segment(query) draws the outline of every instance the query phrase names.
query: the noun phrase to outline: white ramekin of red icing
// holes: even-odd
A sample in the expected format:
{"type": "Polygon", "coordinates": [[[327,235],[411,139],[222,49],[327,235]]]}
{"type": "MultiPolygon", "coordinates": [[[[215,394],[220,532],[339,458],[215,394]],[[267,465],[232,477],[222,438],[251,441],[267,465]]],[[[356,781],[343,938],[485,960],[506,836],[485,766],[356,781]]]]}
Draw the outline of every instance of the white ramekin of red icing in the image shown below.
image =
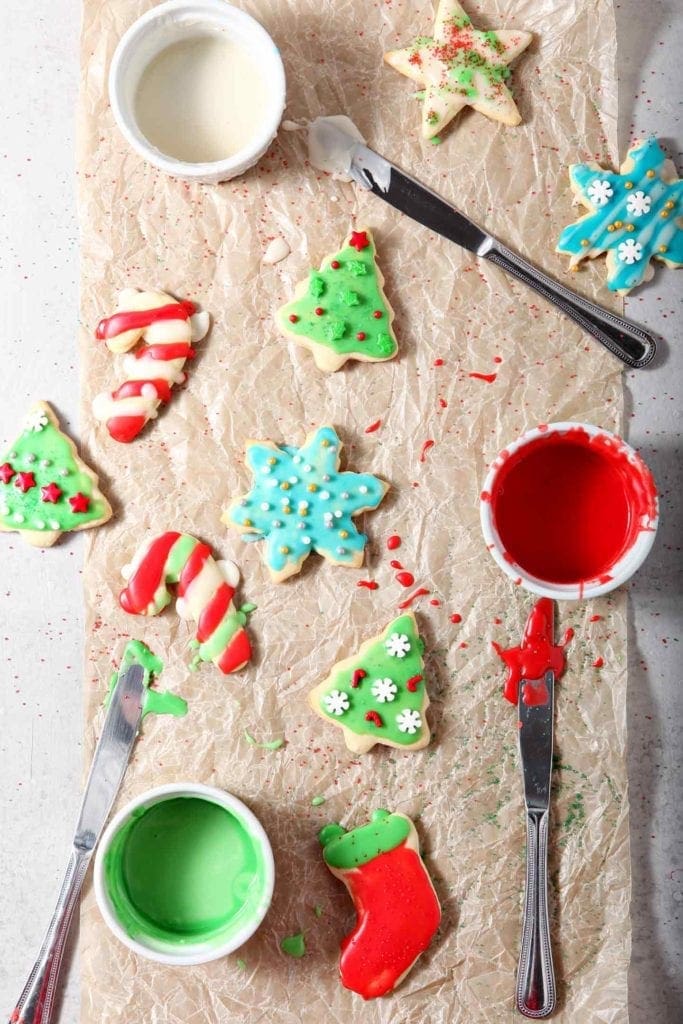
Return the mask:
{"type": "Polygon", "coordinates": [[[657,491],[651,472],[638,454],[619,437],[593,425],[575,422],[562,422],[539,426],[506,447],[492,463],[481,492],[480,509],[481,525],[487,548],[501,569],[515,582],[533,593],[560,600],[576,600],[605,594],[627,581],[639,568],[652,547],[658,523],[657,491]]]}
{"type": "Polygon", "coordinates": [[[148,11],[125,32],[114,53],[109,72],[109,98],[116,123],[129,145],[149,163],[174,177],[207,183],[223,182],[243,173],[257,162],[275,138],[284,110],[286,90],[283,62],[274,41],[257,20],[223,0],[169,0],[148,11]]]}

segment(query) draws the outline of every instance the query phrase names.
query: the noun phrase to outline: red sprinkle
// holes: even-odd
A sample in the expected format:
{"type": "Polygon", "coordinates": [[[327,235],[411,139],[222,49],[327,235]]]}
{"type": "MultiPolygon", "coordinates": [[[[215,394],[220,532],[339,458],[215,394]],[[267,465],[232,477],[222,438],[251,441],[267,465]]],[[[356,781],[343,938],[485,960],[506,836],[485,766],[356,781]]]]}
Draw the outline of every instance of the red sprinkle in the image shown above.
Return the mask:
{"type": "Polygon", "coordinates": [[[406,681],[406,687],[409,692],[415,692],[419,683],[423,680],[423,676],[419,674],[411,677],[406,681]]]}
{"type": "Polygon", "coordinates": [[[423,443],[420,454],[419,460],[423,464],[426,460],[426,454],[435,444],[435,440],[429,439],[423,443]]]}
{"type": "Polygon", "coordinates": [[[435,367],[439,367],[444,365],[444,361],[442,358],[438,358],[434,360],[433,366],[435,367]]]}
{"type": "Polygon", "coordinates": [[[382,311],[380,310],[374,310],[372,316],[376,319],[381,319],[383,315],[382,311]]]}
{"type": "Polygon", "coordinates": [[[462,622],[462,615],[458,613],[453,613],[450,617],[450,621],[455,624],[458,624],[462,622]]]}
{"type": "Polygon", "coordinates": [[[365,713],[365,720],[374,724],[378,728],[382,727],[383,723],[381,718],[378,712],[374,710],[371,710],[365,713]]]}
{"type": "Polygon", "coordinates": [[[357,580],[356,586],[360,588],[364,588],[370,590],[376,590],[379,588],[379,584],[373,580],[357,580]]]}
{"type": "Polygon", "coordinates": [[[336,260],[333,260],[330,265],[332,269],[336,270],[340,268],[340,262],[336,260]]]}
{"type": "Polygon", "coordinates": [[[372,433],[378,430],[381,425],[381,419],[378,419],[365,428],[365,433],[372,433]]]}
{"type": "Polygon", "coordinates": [[[435,598],[430,600],[430,605],[437,607],[439,607],[441,603],[439,599],[435,598]]]}
{"type": "Polygon", "coordinates": [[[366,333],[362,331],[358,331],[356,335],[357,340],[362,341],[366,340],[366,333]]]}
{"type": "Polygon", "coordinates": [[[604,665],[604,660],[601,656],[596,658],[596,659],[593,663],[593,667],[597,669],[602,668],[604,665]]]}
{"type": "Polygon", "coordinates": [[[292,323],[297,323],[299,319],[298,315],[294,314],[290,314],[289,317],[289,321],[292,323]]]}
{"type": "Polygon", "coordinates": [[[487,374],[476,372],[471,372],[467,375],[471,378],[476,379],[483,381],[487,383],[493,383],[497,378],[497,373],[493,373],[487,374]]]}
{"type": "Polygon", "coordinates": [[[402,610],[409,607],[420,597],[431,593],[427,588],[418,588],[402,602],[398,603],[398,609],[402,610]]]}
{"type": "Polygon", "coordinates": [[[324,309],[321,307],[316,307],[314,311],[316,316],[322,316],[324,313],[324,309]]]}
{"type": "Polygon", "coordinates": [[[351,683],[352,688],[357,688],[362,680],[367,677],[367,673],[361,668],[354,670],[352,678],[351,683]]]}
{"type": "Polygon", "coordinates": [[[440,397],[439,397],[438,401],[441,408],[443,409],[447,408],[448,403],[447,402],[444,398],[440,397]]]}
{"type": "Polygon", "coordinates": [[[387,548],[390,550],[395,550],[401,546],[401,537],[395,534],[390,536],[387,540],[387,548]]]}
{"type": "Polygon", "coordinates": [[[499,364],[503,362],[502,357],[498,356],[495,356],[493,359],[494,363],[499,364]]]}
{"type": "Polygon", "coordinates": [[[415,579],[412,573],[408,571],[400,571],[396,577],[396,581],[402,586],[407,588],[413,586],[415,579]]]}
{"type": "Polygon", "coordinates": [[[598,614],[595,614],[590,617],[589,621],[592,622],[596,622],[601,620],[602,616],[598,614]]]}

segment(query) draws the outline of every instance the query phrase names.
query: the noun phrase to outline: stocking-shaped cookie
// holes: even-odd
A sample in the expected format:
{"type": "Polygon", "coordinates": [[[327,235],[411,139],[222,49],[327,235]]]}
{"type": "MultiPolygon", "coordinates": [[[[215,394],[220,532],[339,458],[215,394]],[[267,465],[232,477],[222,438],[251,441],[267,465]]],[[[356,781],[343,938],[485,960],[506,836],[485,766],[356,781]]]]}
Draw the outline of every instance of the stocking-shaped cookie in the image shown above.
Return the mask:
{"type": "Polygon", "coordinates": [[[345,884],[353,900],[357,916],[356,926],[341,942],[340,976],[344,986],[368,999],[388,994],[403,980],[418,958],[428,947],[440,923],[441,911],[435,891],[419,852],[419,840],[413,824],[407,816],[376,809],[370,823],[347,832],[339,824],[331,824],[322,829],[319,835],[325,862],[332,873],[345,884]]]}

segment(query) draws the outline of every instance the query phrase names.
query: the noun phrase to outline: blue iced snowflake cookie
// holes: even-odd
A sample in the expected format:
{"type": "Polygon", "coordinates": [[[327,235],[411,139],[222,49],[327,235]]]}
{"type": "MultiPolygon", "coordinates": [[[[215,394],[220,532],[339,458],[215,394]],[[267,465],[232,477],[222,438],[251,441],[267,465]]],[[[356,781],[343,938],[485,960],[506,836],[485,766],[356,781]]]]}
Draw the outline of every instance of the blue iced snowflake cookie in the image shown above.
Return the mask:
{"type": "Polygon", "coordinates": [[[238,530],[246,541],[265,541],[264,558],[274,582],[279,582],[299,572],[305,559],[314,551],[335,564],[358,567],[363,563],[366,536],[356,529],[353,517],[378,507],[389,487],[387,483],[371,475],[339,471],[342,444],[333,426],[322,426],[307,437],[303,447],[279,446],[270,441],[247,442],[246,462],[253,475],[253,485],[248,493],[232,502],[222,516],[222,521],[238,530]]]}
{"type": "Polygon", "coordinates": [[[589,212],[562,231],[556,250],[571,256],[570,267],[575,270],[582,260],[607,253],[607,287],[623,295],[653,276],[652,259],[658,260],[673,269],[683,265],[683,182],[677,178],[675,168],[654,137],[633,145],[618,173],[607,171],[596,164],[575,164],[569,170],[572,190],[589,212]]]}

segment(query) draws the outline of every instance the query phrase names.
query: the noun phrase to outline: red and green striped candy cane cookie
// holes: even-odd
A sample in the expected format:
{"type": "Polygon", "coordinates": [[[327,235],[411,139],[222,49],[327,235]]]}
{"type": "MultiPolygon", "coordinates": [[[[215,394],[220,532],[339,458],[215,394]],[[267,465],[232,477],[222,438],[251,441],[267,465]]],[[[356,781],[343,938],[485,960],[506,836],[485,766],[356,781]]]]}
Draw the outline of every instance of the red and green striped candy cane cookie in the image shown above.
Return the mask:
{"type": "Polygon", "coordinates": [[[251,659],[251,645],[244,627],[253,605],[243,605],[238,611],[232,601],[239,578],[237,566],[231,562],[218,562],[213,558],[210,547],[189,534],[166,532],[143,544],[135,554],[132,564],[121,571],[128,584],[119,596],[121,607],[130,614],[153,616],[158,614],[171,602],[173,595],[169,587],[176,586],[176,611],[182,618],[194,620],[197,624],[195,639],[190,643],[196,650],[192,663],[193,668],[201,662],[211,661],[225,674],[236,672],[251,659]]]}

